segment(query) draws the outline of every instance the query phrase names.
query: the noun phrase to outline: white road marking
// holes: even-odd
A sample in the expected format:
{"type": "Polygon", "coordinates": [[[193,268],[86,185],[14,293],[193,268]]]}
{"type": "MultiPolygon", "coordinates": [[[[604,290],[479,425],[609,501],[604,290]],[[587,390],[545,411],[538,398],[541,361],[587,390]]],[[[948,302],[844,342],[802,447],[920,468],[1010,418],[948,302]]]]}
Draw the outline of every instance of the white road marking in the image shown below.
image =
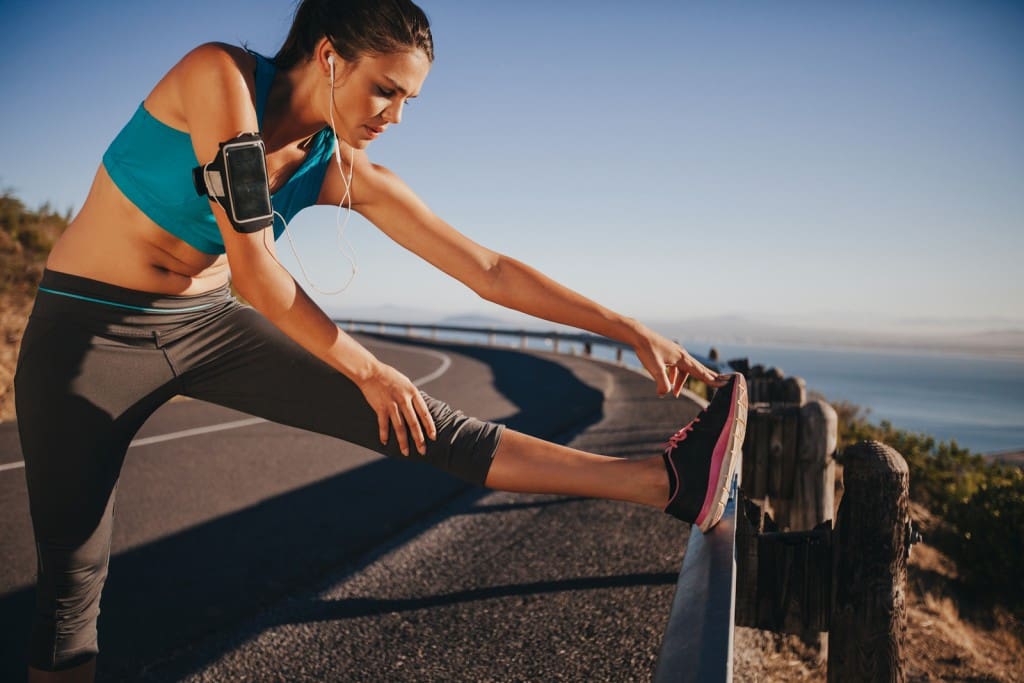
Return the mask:
{"type": "MultiPolygon", "coordinates": [[[[244,427],[266,422],[264,418],[249,418],[204,427],[194,428],[134,440],[129,444],[129,448],[148,445],[156,443],[214,432],[244,427]]],[[[437,351],[378,341],[372,343],[399,349],[417,352],[436,357],[442,362],[439,368],[425,376],[412,380],[417,387],[430,382],[443,375],[452,366],[452,358],[446,354],[437,351]]],[[[24,461],[0,465],[0,472],[17,469],[24,467],[24,461]]]]}
{"type": "Polygon", "coordinates": [[[405,351],[411,351],[420,353],[438,358],[441,362],[441,366],[436,370],[422,377],[412,380],[416,386],[421,386],[434,380],[443,375],[450,367],[452,363],[451,357],[444,353],[430,349],[419,348],[414,346],[374,339],[373,339],[370,345],[380,346],[405,351]]]}
{"type": "Polygon", "coordinates": [[[128,448],[147,445],[197,435],[219,431],[243,427],[265,422],[267,421],[262,418],[250,418],[246,419],[212,425],[204,427],[194,428],[179,431],[156,436],[133,440],[130,444],[128,448]]]}

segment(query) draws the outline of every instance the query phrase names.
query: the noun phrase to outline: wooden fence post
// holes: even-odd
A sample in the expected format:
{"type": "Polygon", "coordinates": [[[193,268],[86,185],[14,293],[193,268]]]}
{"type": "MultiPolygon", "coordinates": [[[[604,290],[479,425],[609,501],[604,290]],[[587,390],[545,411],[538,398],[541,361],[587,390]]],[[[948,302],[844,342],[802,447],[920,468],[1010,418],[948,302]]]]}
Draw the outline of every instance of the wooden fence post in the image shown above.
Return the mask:
{"type": "Polygon", "coordinates": [[[835,511],[835,463],[833,457],[836,449],[838,421],[836,412],[832,406],[823,400],[814,400],[803,405],[800,410],[800,429],[796,457],[797,466],[793,492],[793,505],[790,511],[788,527],[795,530],[808,530],[828,519],[833,519],[835,511]]]}
{"type": "Polygon", "coordinates": [[[845,449],[843,457],[845,489],[833,538],[836,566],[828,657],[828,682],[835,683],[852,681],[905,682],[903,663],[906,616],[905,598],[909,475],[905,460],[894,448],[869,440],[845,449]]]}

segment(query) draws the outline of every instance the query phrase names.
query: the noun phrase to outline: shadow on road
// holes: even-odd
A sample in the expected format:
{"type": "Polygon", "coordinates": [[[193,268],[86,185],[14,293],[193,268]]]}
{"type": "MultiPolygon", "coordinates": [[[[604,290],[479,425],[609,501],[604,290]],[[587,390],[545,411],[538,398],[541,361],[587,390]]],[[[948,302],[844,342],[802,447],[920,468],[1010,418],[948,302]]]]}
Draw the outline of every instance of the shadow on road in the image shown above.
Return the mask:
{"type": "MultiPolygon", "coordinates": [[[[287,624],[304,623],[378,616],[506,597],[523,597],[573,591],[646,586],[675,585],[678,581],[678,574],[662,572],[572,578],[568,579],[494,586],[421,597],[401,599],[353,598],[330,600],[310,600],[296,607],[294,603],[289,605],[287,624]]],[[[260,628],[272,627],[277,624],[271,618],[270,623],[261,623],[260,628]]]]}
{"type": "MultiPolygon", "coordinates": [[[[101,650],[98,680],[132,680],[146,666],[206,634],[229,629],[293,591],[356,562],[358,558],[466,490],[466,484],[420,463],[382,459],[113,556],[99,623],[101,650]]],[[[496,389],[519,410],[502,421],[514,429],[550,439],[600,420],[603,393],[585,384],[561,364],[513,350],[427,344],[423,345],[476,358],[492,367],[496,389]]],[[[24,658],[34,589],[23,589],[0,598],[0,681],[24,680],[24,658]]],[[[666,576],[600,577],[545,585],[493,587],[497,596],[509,591],[537,592],[609,585],[617,581],[666,581],[666,576]]],[[[321,607],[325,619],[339,610],[395,609],[364,604],[321,607]]],[[[438,601],[480,600],[472,592],[436,597],[438,601]]]]}

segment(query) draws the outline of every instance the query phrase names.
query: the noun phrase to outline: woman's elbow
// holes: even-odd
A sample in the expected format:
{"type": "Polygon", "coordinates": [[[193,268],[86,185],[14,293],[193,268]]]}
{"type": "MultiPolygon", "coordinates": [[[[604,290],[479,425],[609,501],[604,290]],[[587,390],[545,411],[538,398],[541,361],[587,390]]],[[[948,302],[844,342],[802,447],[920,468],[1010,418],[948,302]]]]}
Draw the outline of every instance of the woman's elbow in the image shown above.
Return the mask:
{"type": "Polygon", "coordinates": [[[507,265],[507,258],[499,254],[495,254],[481,262],[476,270],[475,277],[465,283],[472,291],[485,300],[497,303],[501,297],[502,289],[502,271],[507,265]]]}

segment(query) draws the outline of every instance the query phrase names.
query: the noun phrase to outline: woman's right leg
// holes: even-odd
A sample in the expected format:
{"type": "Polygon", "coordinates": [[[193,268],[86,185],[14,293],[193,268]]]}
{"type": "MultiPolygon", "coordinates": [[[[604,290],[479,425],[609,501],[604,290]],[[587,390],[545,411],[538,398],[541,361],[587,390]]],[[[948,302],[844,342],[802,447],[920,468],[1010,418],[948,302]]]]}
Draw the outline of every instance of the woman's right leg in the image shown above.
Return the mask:
{"type": "MultiPolygon", "coordinates": [[[[175,377],[163,354],[149,337],[126,325],[121,336],[95,314],[111,313],[97,304],[40,292],[23,338],[15,380],[18,423],[38,559],[37,588],[29,650],[30,680],[92,680],[98,644],[96,629],[101,591],[107,576],[116,485],[127,447],[146,418],[175,392],[175,377]]],[[[44,275],[44,285],[54,278],[44,275]]]]}

